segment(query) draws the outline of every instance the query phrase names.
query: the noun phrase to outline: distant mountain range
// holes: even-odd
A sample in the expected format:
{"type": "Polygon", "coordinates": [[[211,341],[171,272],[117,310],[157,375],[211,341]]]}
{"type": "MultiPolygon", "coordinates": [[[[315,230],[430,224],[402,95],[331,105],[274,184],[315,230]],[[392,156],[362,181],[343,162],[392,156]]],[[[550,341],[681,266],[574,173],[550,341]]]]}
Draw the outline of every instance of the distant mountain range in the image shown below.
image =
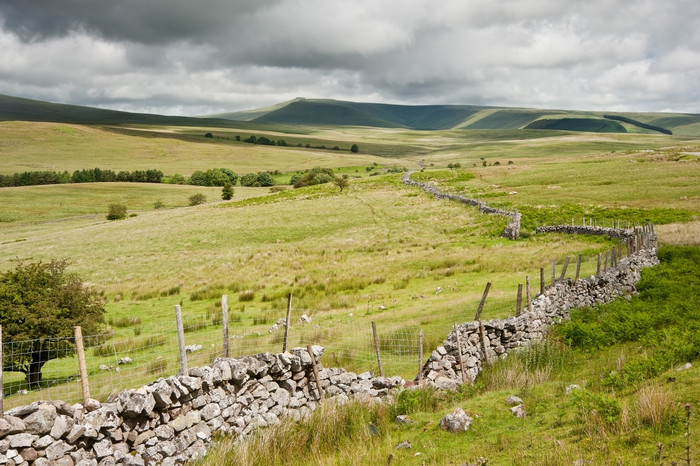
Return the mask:
{"type": "Polygon", "coordinates": [[[469,129],[486,130],[509,129],[543,129],[571,131],[664,134],[673,134],[687,136],[700,136],[700,114],[634,112],[601,112],[513,108],[461,105],[421,105],[415,106],[300,98],[265,108],[197,117],[177,117],[125,112],[45,102],[15,97],[0,95],[0,120],[48,121],[89,124],[151,124],[193,126],[232,126],[242,122],[265,124],[343,126],[359,126],[421,130],[450,130],[469,129]]]}

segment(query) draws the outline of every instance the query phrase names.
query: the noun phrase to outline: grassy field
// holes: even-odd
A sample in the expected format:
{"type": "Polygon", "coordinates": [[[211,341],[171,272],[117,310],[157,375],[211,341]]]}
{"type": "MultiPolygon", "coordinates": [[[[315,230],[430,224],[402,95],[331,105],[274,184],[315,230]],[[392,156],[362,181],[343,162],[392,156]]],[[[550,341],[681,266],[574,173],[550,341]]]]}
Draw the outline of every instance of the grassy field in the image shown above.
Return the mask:
{"type": "MultiPolygon", "coordinates": [[[[332,184],[273,193],[267,188],[236,188],[233,201],[220,201],[221,188],[113,183],[5,188],[0,191],[0,269],[11,268],[14,260],[70,259],[70,267],[104,295],[112,332],[106,349],[88,351],[94,397],[104,398],[117,389],[137,386],[178,370],[173,308],[180,303],[188,326],[187,344],[203,344],[203,351],[190,355],[190,365],[206,363],[221,352],[220,297],[228,295],[235,355],[281,350],[281,333],[267,331],[284,314],[288,293],[293,293],[291,346],[319,343],[327,347],[323,363],[360,371],[375,369],[370,322],[377,322],[387,372],[412,378],[417,370],[417,329],[424,330],[426,355],[443,340],[454,322],[471,320],[487,281],[493,284],[483,317],[502,318],[514,313],[517,286],[528,274],[538,288],[539,269],[556,261],[558,273],[566,256],[584,255],[582,277],[595,273],[597,254],[615,245],[606,239],[532,234],[533,225],[594,218],[603,225],[614,220],[640,223],[654,220],[663,241],[697,245],[700,210],[700,158],[685,153],[700,151],[698,140],[660,135],[628,134],[578,134],[538,131],[416,131],[389,129],[271,126],[245,132],[233,129],[154,127],[111,129],[78,125],[0,122],[0,174],[28,170],[69,170],[94,167],[118,170],[157,168],[168,174],[225,166],[241,173],[264,170],[290,171],[317,166],[335,167],[351,176],[350,187],[342,192],[332,184]],[[426,170],[412,176],[438,184],[442,190],[464,193],[493,205],[519,208],[526,216],[526,235],[517,243],[498,237],[506,219],[481,215],[474,208],[435,199],[416,188],[403,186],[400,174],[369,176],[364,167],[400,165],[417,170],[420,161],[426,170]],[[345,146],[357,142],[362,153],[249,145],[235,142],[235,135],[264,134],[291,142],[345,146]],[[125,203],[133,216],[121,221],[106,221],[107,205],[116,201],[125,203]],[[118,372],[98,370],[100,364],[113,365],[125,355],[136,362],[118,372]],[[189,208],[188,196],[204,192],[210,202],[189,208]],[[296,325],[301,313],[313,317],[312,325],[296,325]],[[446,164],[460,162],[460,170],[447,170],[446,164]],[[212,142],[202,135],[211,130],[216,136],[212,142]]],[[[5,400],[6,407],[44,397],[79,400],[79,387],[75,382],[5,400]]],[[[531,436],[501,419],[478,439],[479,445],[508,444],[508,432],[531,436]]],[[[46,364],[48,378],[59,382],[76,374],[75,361],[68,358],[46,364]]],[[[500,402],[502,392],[489,392],[476,399],[473,410],[488,412],[500,402]]],[[[543,385],[542,416],[556,416],[545,409],[549,394],[561,389],[562,380],[543,385]]],[[[14,392],[21,387],[21,374],[5,375],[14,392]]],[[[437,433],[434,445],[445,445],[437,433]]],[[[388,449],[375,458],[385,461],[388,449]]]]}

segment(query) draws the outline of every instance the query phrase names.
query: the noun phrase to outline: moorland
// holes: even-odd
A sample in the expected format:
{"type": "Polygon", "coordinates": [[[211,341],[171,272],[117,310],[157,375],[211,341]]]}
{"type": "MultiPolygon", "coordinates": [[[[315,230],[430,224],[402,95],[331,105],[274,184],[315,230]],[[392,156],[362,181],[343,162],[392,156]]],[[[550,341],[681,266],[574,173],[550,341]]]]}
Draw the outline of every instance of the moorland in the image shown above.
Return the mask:
{"type": "MultiPolygon", "coordinates": [[[[111,335],[107,347],[93,349],[90,365],[96,396],[104,397],[125,386],[133,387],[177,370],[177,351],[172,338],[160,338],[174,328],[173,305],[182,305],[190,341],[206,347],[192,361],[202,363],[220,354],[220,296],[228,295],[235,355],[281,350],[281,333],[268,330],[284,314],[290,292],[293,297],[291,345],[324,344],[324,363],[359,371],[376,370],[371,324],[375,321],[384,353],[384,372],[412,379],[416,371],[418,329],[425,334],[424,349],[427,356],[445,337],[454,323],[471,320],[486,282],[493,283],[482,317],[499,318],[514,314],[517,285],[554,261],[560,268],[567,256],[583,255],[582,276],[595,274],[597,254],[614,245],[607,239],[535,233],[537,225],[594,222],[599,225],[654,223],[666,263],[663,274],[685,280],[685,287],[654,305],[685,317],[676,328],[670,319],[654,321],[653,328],[669,327],[669,344],[697,346],[688,327],[698,295],[697,250],[700,243],[700,120],[697,115],[616,114],[624,119],[606,118],[603,113],[482,108],[425,109],[303,100],[246,115],[217,115],[206,119],[155,117],[5,98],[0,100],[0,175],[41,171],[68,172],[97,168],[116,171],[161,170],[162,183],[88,182],[0,188],[0,269],[21,261],[67,258],[71,268],[104,296],[111,335]],[[518,242],[499,237],[507,219],[482,215],[475,208],[438,200],[400,181],[405,169],[416,170],[413,178],[523,214],[523,234],[518,242]],[[227,168],[239,175],[270,171],[274,187],[235,186],[232,200],[221,200],[221,187],[171,183],[212,168],[227,168]],[[294,189],[289,182],[318,166],[350,181],[343,191],[332,182],[294,189]],[[126,354],[136,362],[118,376],[97,369],[126,354]],[[111,203],[125,204],[129,215],[121,221],[104,218],[111,203]],[[203,193],[208,201],[191,207],[189,197],[203,193]],[[244,142],[252,136],[277,142],[273,145],[244,142]],[[312,318],[312,324],[295,324],[303,313],[312,318]],[[607,122],[603,125],[580,124],[585,119],[607,122]],[[555,119],[568,121],[550,130],[555,119]]],[[[296,463],[384,463],[390,454],[403,464],[446,464],[490,458],[490,464],[570,464],[580,458],[599,464],[636,464],[635,459],[666,464],[684,455],[684,403],[700,408],[697,367],[678,373],[670,366],[633,378],[602,383],[611,372],[624,373],[625,363],[657,357],[659,335],[649,336],[637,325],[637,339],[605,336],[604,331],[638,319],[629,315],[640,306],[608,313],[625,317],[602,324],[589,342],[556,331],[545,354],[533,365],[514,357],[455,395],[429,394],[418,400],[406,396],[384,414],[360,407],[354,424],[338,413],[339,423],[357,425],[357,431],[327,434],[346,440],[341,449],[298,448],[300,456],[285,456],[296,463]],[[457,405],[481,416],[466,440],[447,436],[436,428],[440,416],[457,405]],[[534,408],[527,420],[514,420],[501,400],[513,392],[534,408]],[[576,383],[591,396],[574,402],[561,398],[564,386],[576,383]],[[591,407],[614,406],[608,418],[585,418],[591,407]],[[400,411],[418,421],[415,425],[397,426],[390,417],[400,411]],[[415,445],[411,452],[397,452],[392,446],[407,438],[415,445]],[[641,407],[644,401],[661,410],[659,421],[641,407]],[[366,434],[369,421],[380,427],[381,435],[366,434]]],[[[59,383],[75,371],[69,357],[46,364],[53,397],[79,398],[76,385],[59,383]]],[[[4,376],[8,393],[23,389],[21,374],[4,376]]],[[[8,398],[5,403],[22,403],[46,395],[46,391],[8,398]]],[[[665,297],[673,283],[648,295],[665,297]]],[[[689,362],[698,355],[690,351],[675,356],[689,362]]],[[[695,427],[692,453],[700,455],[695,427]]],[[[589,313],[583,323],[596,321],[598,314],[589,313]]],[[[278,434],[305,438],[299,431],[278,434]]]]}

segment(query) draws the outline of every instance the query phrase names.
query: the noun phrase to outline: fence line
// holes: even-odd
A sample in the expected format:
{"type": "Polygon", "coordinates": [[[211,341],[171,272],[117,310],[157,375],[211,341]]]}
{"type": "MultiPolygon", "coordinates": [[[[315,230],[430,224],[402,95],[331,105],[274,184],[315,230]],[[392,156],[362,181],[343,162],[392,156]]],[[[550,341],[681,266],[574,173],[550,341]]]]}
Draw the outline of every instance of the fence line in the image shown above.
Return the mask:
{"type": "MultiPolygon", "coordinates": [[[[263,352],[280,352],[287,338],[292,348],[320,344],[326,347],[324,358],[327,366],[343,367],[356,372],[370,371],[401,375],[405,378],[414,378],[416,361],[424,349],[430,351],[439,345],[455,323],[469,321],[477,309],[492,317],[515,316],[519,308],[517,286],[504,298],[487,298],[488,286],[478,305],[476,301],[463,301],[459,307],[441,313],[439,323],[431,325],[376,324],[376,333],[368,320],[360,326],[350,317],[345,323],[321,322],[302,323],[298,321],[302,314],[314,315],[307,309],[291,309],[291,296],[286,310],[276,310],[282,318],[288,310],[290,325],[274,330],[267,328],[270,322],[252,327],[229,328],[228,338],[224,341],[224,318],[179,320],[179,325],[173,322],[124,329],[98,335],[83,335],[85,354],[85,372],[90,385],[89,393],[95,398],[103,400],[122,389],[140,386],[162,376],[172,375],[188,366],[206,365],[228,353],[232,358],[263,352]]],[[[8,341],[2,344],[3,365],[5,369],[3,390],[5,409],[26,404],[39,399],[78,402],[83,400],[83,390],[76,353],[76,336],[69,338],[48,338],[40,340],[8,341]],[[26,363],[37,350],[48,352],[48,361],[41,369],[41,377],[26,363]]],[[[576,276],[595,275],[598,255],[577,256],[576,276]]],[[[555,281],[576,278],[571,271],[562,266],[559,277],[552,272],[555,281]]],[[[529,276],[522,275],[526,286],[526,307],[535,296],[531,296],[529,276]]],[[[571,257],[554,258],[554,267],[569,263],[571,257]]],[[[225,297],[222,301],[222,315],[228,312],[225,297]]],[[[551,282],[541,284],[540,292],[550,286],[551,282]]],[[[628,241],[627,248],[635,247],[628,241]]]]}

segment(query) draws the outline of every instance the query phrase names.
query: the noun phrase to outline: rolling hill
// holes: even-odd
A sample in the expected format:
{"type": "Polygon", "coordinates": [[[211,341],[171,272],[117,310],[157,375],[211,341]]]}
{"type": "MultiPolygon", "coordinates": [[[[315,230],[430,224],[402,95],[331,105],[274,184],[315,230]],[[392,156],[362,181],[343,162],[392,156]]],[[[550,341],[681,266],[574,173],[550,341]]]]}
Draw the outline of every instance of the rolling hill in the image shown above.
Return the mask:
{"type": "Polygon", "coordinates": [[[229,127],[251,124],[258,125],[282,125],[355,126],[420,130],[451,130],[456,129],[495,130],[530,129],[600,132],[663,134],[675,134],[685,136],[700,136],[700,114],[650,113],[620,113],[496,107],[465,105],[400,105],[376,103],[363,103],[325,99],[309,99],[299,98],[264,108],[197,117],[184,117],[134,113],[38,101],[24,98],[0,95],[0,121],[39,121],[86,124],[136,124],[229,127]]]}

